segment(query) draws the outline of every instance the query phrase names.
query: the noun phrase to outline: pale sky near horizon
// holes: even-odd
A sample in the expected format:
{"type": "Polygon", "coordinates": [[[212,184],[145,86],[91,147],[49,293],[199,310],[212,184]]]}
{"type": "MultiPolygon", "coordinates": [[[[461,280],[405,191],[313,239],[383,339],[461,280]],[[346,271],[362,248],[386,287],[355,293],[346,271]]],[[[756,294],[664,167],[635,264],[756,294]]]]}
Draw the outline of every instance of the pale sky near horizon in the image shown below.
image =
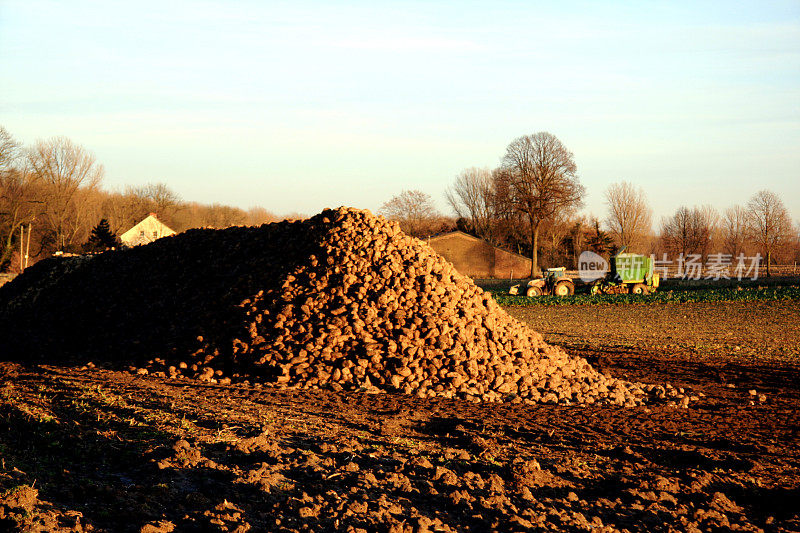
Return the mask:
{"type": "Polygon", "coordinates": [[[402,189],[419,189],[431,195],[445,213],[444,190],[465,167],[497,167],[508,143],[520,135],[551,131],[573,152],[587,193],[584,212],[604,216],[603,192],[611,183],[626,180],[644,187],[658,220],[682,205],[712,204],[721,211],[765,188],[780,193],[795,222],[800,221],[800,1],[771,2],[270,2],[165,1],[157,2],[0,0],[0,123],[23,143],[62,134],[92,151],[106,168],[105,188],[110,189],[164,181],[185,200],[313,214],[325,207],[350,205],[374,210],[402,189]]]}

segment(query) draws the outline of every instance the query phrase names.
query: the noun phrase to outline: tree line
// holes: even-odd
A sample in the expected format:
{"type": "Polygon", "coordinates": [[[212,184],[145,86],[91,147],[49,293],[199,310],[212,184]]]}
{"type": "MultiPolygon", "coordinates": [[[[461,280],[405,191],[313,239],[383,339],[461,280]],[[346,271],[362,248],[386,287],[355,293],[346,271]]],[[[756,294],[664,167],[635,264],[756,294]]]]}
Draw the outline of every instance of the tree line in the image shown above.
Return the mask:
{"type": "Polygon", "coordinates": [[[625,181],[611,184],[603,194],[607,210],[604,217],[579,213],[586,192],[579,179],[573,154],[551,133],[541,132],[516,138],[508,146],[497,168],[468,168],[458,174],[445,192],[445,197],[456,217],[448,218],[438,212],[431,196],[419,191],[404,191],[383,205],[380,211],[388,217],[398,221],[407,233],[420,237],[447,230],[457,229],[532,258],[532,274],[539,271],[540,262],[545,266],[566,266],[574,268],[581,251],[590,250],[607,257],[621,250],[675,259],[693,256],[705,263],[711,254],[735,258],[742,254],[760,254],[768,270],[772,263],[788,263],[800,260],[800,225],[795,226],[781,198],[773,192],[765,190],[756,192],[745,205],[734,205],[721,212],[710,205],[682,206],[654,227],[653,211],[643,189],[625,181]]]}
{"type": "MultiPolygon", "coordinates": [[[[745,205],[734,205],[720,213],[711,205],[682,206],[654,227],[653,212],[643,189],[625,181],[613,184],[604,192],[607,211],[603,217],[580,213],[586,191],[579,178],[573,154],[553,134],[542,132],[513,139],[496,168],[467,168],[456,176],[444,195],[455,216],[444,215],[437,210],[431,196],[421,191],[404,191],[384,203],[379,212],[399,222],[404,231],[419,238],[457,229],[532,258],[532,274],[541,266],[575,266],[581,252],[589,249],[606,257],[622,249],[643,254],[698,255],[705,261],[711,253],[762,255],[768,264],[800,261],[800,229],[794,225],[780,197],[771,191],[758,191],[745,205]]],[[[162,182],[128,187],[121,191],[108,191],[103,188],[104,169],[91,152],[62,136],[39,141],[24,147],[4,128],[0,126],[0,271],[20,269],[20,256],[29,255],[30,264],[57,251],[79,252],[103,247],[151,213],[177,232],[196,227],[224,228],[234,225],[256,225],[286,218],[303,218],[298,213],[280,217],[258,206],[247,210],[219,204],[209,205],[186,201],[162,182]]]]}
{"type": "MultiPolygon", "coordinates": [[[[36,141],[32,146],[23,146],[4,128],[0,126],[0,271],[19,271],[21,255],[29,255],[29,265],[58,251],[77,252],[94,249],[107,238],[103,228],[105,224],[111,235],[118,236],[151,213],[155,213],[162,222],[177,232],[196,227],[224,228],[234,225],[255,225],[276,221],[280,218],[260,206],[246,210],[219,204],[206,205],[182,200],[178,194],[162,183],[126,187],[123,191],[108,191],[103,188],[104,169],[91,152],[67,138],[59,137],[36,141]]],[[[285,218],[298,218],[302,215],[292,214],[285,218]]]]}

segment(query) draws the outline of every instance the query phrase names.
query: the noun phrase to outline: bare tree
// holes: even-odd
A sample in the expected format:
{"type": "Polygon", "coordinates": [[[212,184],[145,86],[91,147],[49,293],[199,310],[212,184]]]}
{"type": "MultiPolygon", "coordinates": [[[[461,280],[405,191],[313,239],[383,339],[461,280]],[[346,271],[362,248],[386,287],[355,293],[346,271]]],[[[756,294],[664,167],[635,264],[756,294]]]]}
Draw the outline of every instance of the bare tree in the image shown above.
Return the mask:
{"type": "Polygon", "coordinates": [[[693,233],[692,210],[682,205],[676,210],[675,214],[662,220],[661,231],[661,237],[665,248],[671,252],[685,256],[692,252],[694,248],[694,237],[693,233]]]}
{"type": "Polygon", "coordinates": [[[30,224],[34,217],[37,204],[35,197],[35,186],[33,182],[32,175],[21,160],[21,146],[4,127],[0,127],[0,269],[4,268],[8,263],[15,249],[19,235],[18,230],[26,224],[30,224]]]}
{"type": "Polygon", "coordinates": [[[662,220],[661,231],[662,242],[667,250],[685,257],[691,254],[698,254],[704,259],[710,250],[714,235],[718,224],[719,216],[713,207],[707,205],[690,209],[684,206],[679,207],[674,215],[662,220]]]}
{"type": "Polygon", "coordinates": [[[28,151],[27,160],[31,170],[38,180],[44,183],[44,203],[43,216],[49,228],[54,234],[56,246],[63,250],[71,241],[73,236],[70,227],[71,219],[80,208],[74,201],[80,187],[94,189],[99,186],[103,175],[103,166],[97,163],[94,155],[65,137],[57,137],[46,141],[39,141],[28,151]]]}
{"type": "Polygon", "coordinates": [[[538,273],[538,243],[540,226],[544,220],[553,216],[559,211],[581,206],[585,190],[579,181],[573,154],[552,133],[540,132],[535,134],[519,137],[510,143],[502,160],[499,178],[506,183],[509,200],[514,209],[527,217],[530,227],[530,239],[532,264],[531,277],[538,273]]]}
{"type": "Polygon", "coordinates": [[[545,257],[547,262],[550,266],[561,266],[565,260],[571,256],[571,250],[565,250],[561,247],[575,223],[574,217],[575,213],[573,209],[568,210],[564,209],[556,213],[551,217],[543,221],[540,229],[544,242],[545,257]]]}
{"type": "Polygon", "coordinates": [[[463,171],[457,176],[453,185],[446,190],[446,199],[458,217],[467,218],[472,231],[483,238],[489,238],[493,207],[493,187],[492,172],[487,168],[477,168],[473,167],[463,171]]]}
{"type": "Polygon", "coordinates": [[[177,212],[182,207],[180,196],[163,183],[149,183],[142,186],[126,188],[126,196],[128,196],[132,210],[135,214],[135,218],[134,223],[138,222],[145,216],[150,213],[155,213],[160,220],[168,225],[174,225],[177,212]]]}
{"type": "Polygon", "coordinates": [[[568,251],[571,255],[571,263],[573,266],[577,266],[579,257],[584,250],[589,223],[587,217],[584,215],[579,215],[571,221],[571,225],[566,238],[568,242],[568,251]]]}
{"type": "Polygon", "coordinates": [[[93,228],[100,219],[104,218],[104,212],[105,198],[108,194],[97,188],[80,188],[75,195],[72,207],[71,215],[67,218],[68,226],[68,234],[70,242],[75,243],[85,243],[89,237],[93,228]]]}
{"type": "Polygon", "coordinates": [[[718,211],[712,205],[706,204],[695,208],[695,231],[697,242],[697,253],[700,253],[704,261],[713,250],[714,243],[718,242],[721,218],[718,211]]]}
{"type": "Polygon", "coordinates": [[[726,209],[720,223],[721,227],[723,246],[724,251],[734,257],[744,252],[748,239],[748,211],[743,207],[738,204],[733,207],[726,209]]]}
{"type": "Polygon", "coordinates": [[[156,212],[159,216],[166,217],[170,210],[175,208],[181,201],[180,196],[169,188],[165,183],[150,183],[144,186],[143,190],[145,197],[151,201],[155,208],[156,212]]]}
{"type": "Polygon", "coordinates": [[[275,222],[279,220],[277,216],[264,208],[259,206],[251,207],[247,212],[247,224],[254,226],[275,222]]]}
{"type": "Polygon", "coordinates": [[[295,211],[284,214],[285,215],[279,216],[279,220],[284,220],[292,222],[295,221],[300,221],[308,219],[310,217],[307,214],[295,211]]]}
{"type": "Polygon", "coordinates": [[[172,218],[172,225],[168,224],[170,228],[178,232],[193,228],[199,228],[204,227],[208,224],[206,214],[207,206],[194,202],[185,202],[180,204],[180,208],[176,210],[175,214],[172,218]]]}
{"type": "Polygon", "coordinates": [[[752,197],[747,205],[749,216],[749,227],[753,239],[763,253],[767,263],[767,276],[770,276],[770,265],[773,253],[788,242],[793,231],[792,222],[782,201],[778,195],[768,190],[761,190],[752,197]]]}
{"type": "Polygon", "coordinates": [[[798,222],[795,228],[793,239],[793,243],[792,260],[796,263],[800,261],[800,222],[798,222]]]}
{"type": "Polygon", "coordinates": [[[511,199],[509,180],[505,179],[505,171],[499,168],[492,170],[489,200],[491,213],[487,234],[482,237],[495,245],[503,245],[520,253],[530,253],[529,247],[530,239],[529,223],[527,217],[515,209],[511,199]]]}
{"type": "Polygon", "coordinates": [[[0,125],[0,172],[9,170],[15,166],[20,156],[21,146],[5,128],[0,125]]]}
{"type": "Polygon", "coordinates": [[[116,234],[122,234],[141,220],[140,215],[142,211],[137,205],[136,197],[130,193],[130,188],[127,188],[125,193],[118,192],[106,193],[105,196],[102,209],[104,218],[108,220],[111,231],[116,234]]]}
{"type": "Polygon", "coordinates": [[[380,211],[386,218],[399,222],[402,229],[405,233],[417,237],[423,237],[430,228],[433,222],[440,217],[433,203],[431,196],[418,190],[405,190],[382,205],[380,211]]]}
{"type": "Polygon", "coordinates": [[[612,185],[604,192],[609,211],[606,222],[619,248],[626,248],[630,251],[640,251],[645,245],[652,228],[652,212],[643,189],[627,182],[623,181],[612,185]]]}
{"type": "Polygon", "coordinates": [[[246,213],[242,210],[235,207],[215,203],[210,206],[205,206],[203,223],[204,227],[223,228],[239,225],[245,225],[247,218],[246,213]]]}

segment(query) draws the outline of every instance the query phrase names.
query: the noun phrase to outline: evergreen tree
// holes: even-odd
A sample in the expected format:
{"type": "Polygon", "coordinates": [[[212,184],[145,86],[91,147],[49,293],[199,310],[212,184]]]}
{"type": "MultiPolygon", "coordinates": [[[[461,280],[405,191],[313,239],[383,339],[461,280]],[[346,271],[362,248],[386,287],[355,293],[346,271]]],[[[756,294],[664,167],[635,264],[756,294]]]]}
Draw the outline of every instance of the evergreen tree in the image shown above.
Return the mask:
{"type": "Polygon", "coordinates": [[[590,250],[600,255],[604,256],[609,253],[613,253],[615,249],[613,238],[604,231],[600,229],[599,221],[595,218],[593,231],[586,236],[586,244],[590,250]]]}
{"type": "Polygon", "coordinates": [[[477,236],[474,228],[469,219],[463,217],[459,217],[456,221],[456,229],[465,233],[472,235],[477,236]]]}
{"type": "Polygon", "coordinates": [[[84,246],[84,251],[103,251],[112,248],[120,247],[120,242],[117,236],[111,231],[109,223],[107,219],[103,218],[92,230],[89,238],[87,242],[84,246]]]}

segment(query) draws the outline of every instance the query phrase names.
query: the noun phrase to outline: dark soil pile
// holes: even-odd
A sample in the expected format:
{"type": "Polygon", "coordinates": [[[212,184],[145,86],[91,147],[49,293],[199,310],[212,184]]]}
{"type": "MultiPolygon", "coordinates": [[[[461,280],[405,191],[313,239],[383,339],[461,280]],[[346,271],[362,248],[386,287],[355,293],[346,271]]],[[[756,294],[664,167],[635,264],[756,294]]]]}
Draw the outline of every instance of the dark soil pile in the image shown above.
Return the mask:
{"type": "Polygon", "coordinates": [[[677,393],[609,378],[595,370],[584,360],[545,343],[540,335],[508,315],[490,297],[419,240],[404,235],[397,226],[365,211],[343,208],[325,211],[306,221],[222,230],[194,230],[138,248],[92,256],[41,262],[0,290],[0,342],[12,355],[29,360],[79,358],[138,365],[168,377],[186,376],[212,382],[249,381],[307,388],[362,389],[370,392],[401,391],[423,397],[438,396],[488,400],[638,404],[648,397],[677,393]]]}

